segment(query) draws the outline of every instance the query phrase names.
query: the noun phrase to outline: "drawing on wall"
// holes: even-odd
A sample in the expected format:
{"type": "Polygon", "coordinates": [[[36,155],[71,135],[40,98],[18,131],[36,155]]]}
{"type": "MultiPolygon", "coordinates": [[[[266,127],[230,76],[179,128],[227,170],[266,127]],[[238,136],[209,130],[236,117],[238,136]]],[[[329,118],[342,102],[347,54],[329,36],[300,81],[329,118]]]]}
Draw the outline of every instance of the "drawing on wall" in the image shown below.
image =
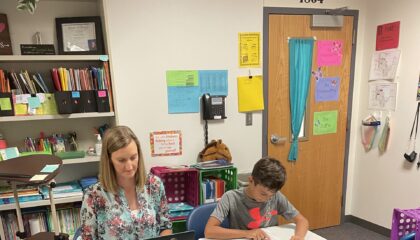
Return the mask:
{"type": "Polygon", "coordinates": [[[384,110],[390,110],[394,111],[396,107],[397,87],[397,83],[369,83],[369,100],[368,107],[369,109],[384,110]]]}
{"type": "Polygon", "coordinates": [[[340,78],[338,77],[326,77],[324,78],[319,78],[316,82],[315,98],[316,102],[331,101],[337,101],[339,97],[340,82],[340,78]]]}
{"type": "Polygon", "coordinates": [[[369,80],[379,80],[377,79],[393,80],[395,77],[399,61],[401,51],[398,49],[392,49],[390,50],[378,51],[373,54],[371,64],[369,80]]]}
{"type": "Polygon", "coordinates": [[[335,110],[334,111],[330,111],[314,112],[313,133],[313,135],[321,135],[333,133],[336,133],[337,131],[338,112],[339,111],[335,110]]]}
{"type": "Polygon", "coordinates": [[[400,21],[396,21],[398,22],[386,23],[388,24],[379,25],[377,26],[376,43],[376,49],[377,51],[382,50],[396,48],[398,47],[399,41],[400,21]]]}

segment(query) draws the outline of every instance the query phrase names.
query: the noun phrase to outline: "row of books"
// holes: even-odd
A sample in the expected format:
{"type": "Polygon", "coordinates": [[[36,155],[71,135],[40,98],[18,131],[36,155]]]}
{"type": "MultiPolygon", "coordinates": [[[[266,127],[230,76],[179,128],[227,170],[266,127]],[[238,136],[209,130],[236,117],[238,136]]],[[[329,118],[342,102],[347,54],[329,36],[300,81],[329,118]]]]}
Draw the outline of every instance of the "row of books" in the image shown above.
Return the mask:
{"type": "Polygon", "coordinates": [[[64,67],[56,68],[52,68],[51,73],[55,89],[55,90],[60,91],[72,91],[95,90],[105,90],[110,89],[110,81],[108,72],[107,68],[103,67],[92,67],[79,69],[75,68],[62,68],[64,67]]]}
{"type": "Polygon", "coordinates": [[[11,89],[15,89],[17,94],[27,94],[46,93],[50,92],[46,84],[45,83],[44,79],[40,73],[29,74],[27,70],[23,70],[19,73],[12,71],[8,72],[4,70],[0,69],[0,92],[11,92],[11,89]]]}
{"type": "MultiPolygon", "coordinates": [[[[22,217],[25,232],[30,236],[38,232],[47,232],[45,231],[53,232],[54,228],[52,220],[52,213],[48,207],[41,208],[37,208],[29,210],[23,208],[22,217]]],[[[57,217],[59,225],[59,232],[70,234],[70,240],[80,226],[80,204],[68,204],[66,205],[57,206],[57,217]]],[[[15,234],[18,230],[18,226],[16,214],[14,211],[8,211],[0,215],[2,222],[5,236],[5,240],[16,240],[18,239],[15,234]]]]}
{"type": "Polygon", "coordinates": [[[221,198],[225,191],[226,185],[225,181],[221,179],[217,178],[210,178],[206,179],[203,179],[202,186],[202,190],[204,201],[204,203],[210,203],[218,201],[221,198]]]}
{"type": "MultiPolygon", "coordinates": [[[[63,183],[58,183],[53,190],[54,198],[79,197],[83,197],[83,189],[97,182],[99,180],[95,177],[86,177],[88,178],[83,178],[78,181],[74,181],[63,183]]],[[[49,194],[48,187],[44,185],[39,187],[26,187],[18,189],[18,197],[20,203],[24,202],[41,200],[45,199],[49,199],[49,194]]],[[[0,187],[0,205],[5,204],[15,203],[15,200],[13,196],[13,192],[11,188],[7,186],[3,186],[5,187],[0,187]]]]}

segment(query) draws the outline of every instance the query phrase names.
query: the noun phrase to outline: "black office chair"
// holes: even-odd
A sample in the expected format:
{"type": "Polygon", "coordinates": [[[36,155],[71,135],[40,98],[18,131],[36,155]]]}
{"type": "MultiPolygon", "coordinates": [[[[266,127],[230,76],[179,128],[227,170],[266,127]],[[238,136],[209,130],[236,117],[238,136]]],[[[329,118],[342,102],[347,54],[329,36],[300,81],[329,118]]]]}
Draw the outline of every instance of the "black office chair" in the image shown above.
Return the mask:
{"type": "MultiPolygon", "coordinates": [[[[192,211],[189,215],[187,219],[186,226],[188,231],[193,230],[195,233],[195,238],[196,240],[202,238],[204,238],[204,233],[205,227],[209,218],[211,214],[214,210],[217,204],[218,203],[209,203],[211,204],[207,204],[199,206],[192,211]]],[[[221,226],[227,228],[229,227],[229,223],[227,218],[222,222],[221,226]]]]}

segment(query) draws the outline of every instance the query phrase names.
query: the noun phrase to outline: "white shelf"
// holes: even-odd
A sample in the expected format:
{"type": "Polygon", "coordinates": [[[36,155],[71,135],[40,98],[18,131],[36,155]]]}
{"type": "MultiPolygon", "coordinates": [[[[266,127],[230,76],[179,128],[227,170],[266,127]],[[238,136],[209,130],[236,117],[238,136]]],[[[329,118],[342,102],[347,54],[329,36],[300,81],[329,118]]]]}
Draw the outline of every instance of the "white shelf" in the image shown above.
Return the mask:
{"type": "MultiPolygon", "coordinates": [[[[48,199],[46,200],[42,200],[25,202],[21,202],[20,205],[21,208],[27,208],[41,206],[49,206],[50,204],[50,200],[48,199]]],[[[74,197],[56,198],[55,199],[55,204],[69,203],[74,202],[78,202],[82,201],[82,196],[78,196],[74,197]]],[[[6,204],[0,205],[0,211],[16,209],[16,207],[15,203],[10,203],[12,204],[6,204]]]]}
{"type": "Polygon", "coordinates": [[[79,164],[93,162],[98,162],[100,161],[100,157],[98,156],[88,156],[84,158],[66,159],[64,159],[62,160],[63,164],[79,164]]]}
{"type": "Polygon", "coordinates": [[[22,121],[41,120],[57,120],[64,119],[85,118],[106,117],[111,117],[115,116],[115,112],[105,112],[103,113],[93,112],[91,113],[81,113],[69,114],[49,115],[40,115],[20,116],[12,116],[0,117],[0,122],[11,122],[22,121]]]}
{"type": "Polygon", "coordinates": [[[2,55],[4,56],[0,56],[0,62],[11,61],[32,61],[38,62],[47,61],[97,61],[101,60],[101,61],[109,59],[107,55],[2,55]]]}

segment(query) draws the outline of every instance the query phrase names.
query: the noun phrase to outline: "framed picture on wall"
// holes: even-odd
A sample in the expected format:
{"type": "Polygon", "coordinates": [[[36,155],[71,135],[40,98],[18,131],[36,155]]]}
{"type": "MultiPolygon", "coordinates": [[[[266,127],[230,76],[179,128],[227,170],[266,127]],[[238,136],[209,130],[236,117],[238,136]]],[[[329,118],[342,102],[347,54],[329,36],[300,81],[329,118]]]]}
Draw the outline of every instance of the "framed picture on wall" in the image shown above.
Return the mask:
{"type": "Polygon", "coordinates": [[[93,16],[91,17],[80,17],[60,18],[56,18],[56,27],[58,46],[58,53],[61,55],[77,55],[81,54],[92,55],[99,55],[104,54],[104,43],[102,34],[101,21],[99,16],[93,16]]]}
{"type": "Polygon", "coordinates": [[[0,14],[0,55],[13,55],[12,48],[9,29],[8,25],[7,16],[6,14],[0,14]]]}

